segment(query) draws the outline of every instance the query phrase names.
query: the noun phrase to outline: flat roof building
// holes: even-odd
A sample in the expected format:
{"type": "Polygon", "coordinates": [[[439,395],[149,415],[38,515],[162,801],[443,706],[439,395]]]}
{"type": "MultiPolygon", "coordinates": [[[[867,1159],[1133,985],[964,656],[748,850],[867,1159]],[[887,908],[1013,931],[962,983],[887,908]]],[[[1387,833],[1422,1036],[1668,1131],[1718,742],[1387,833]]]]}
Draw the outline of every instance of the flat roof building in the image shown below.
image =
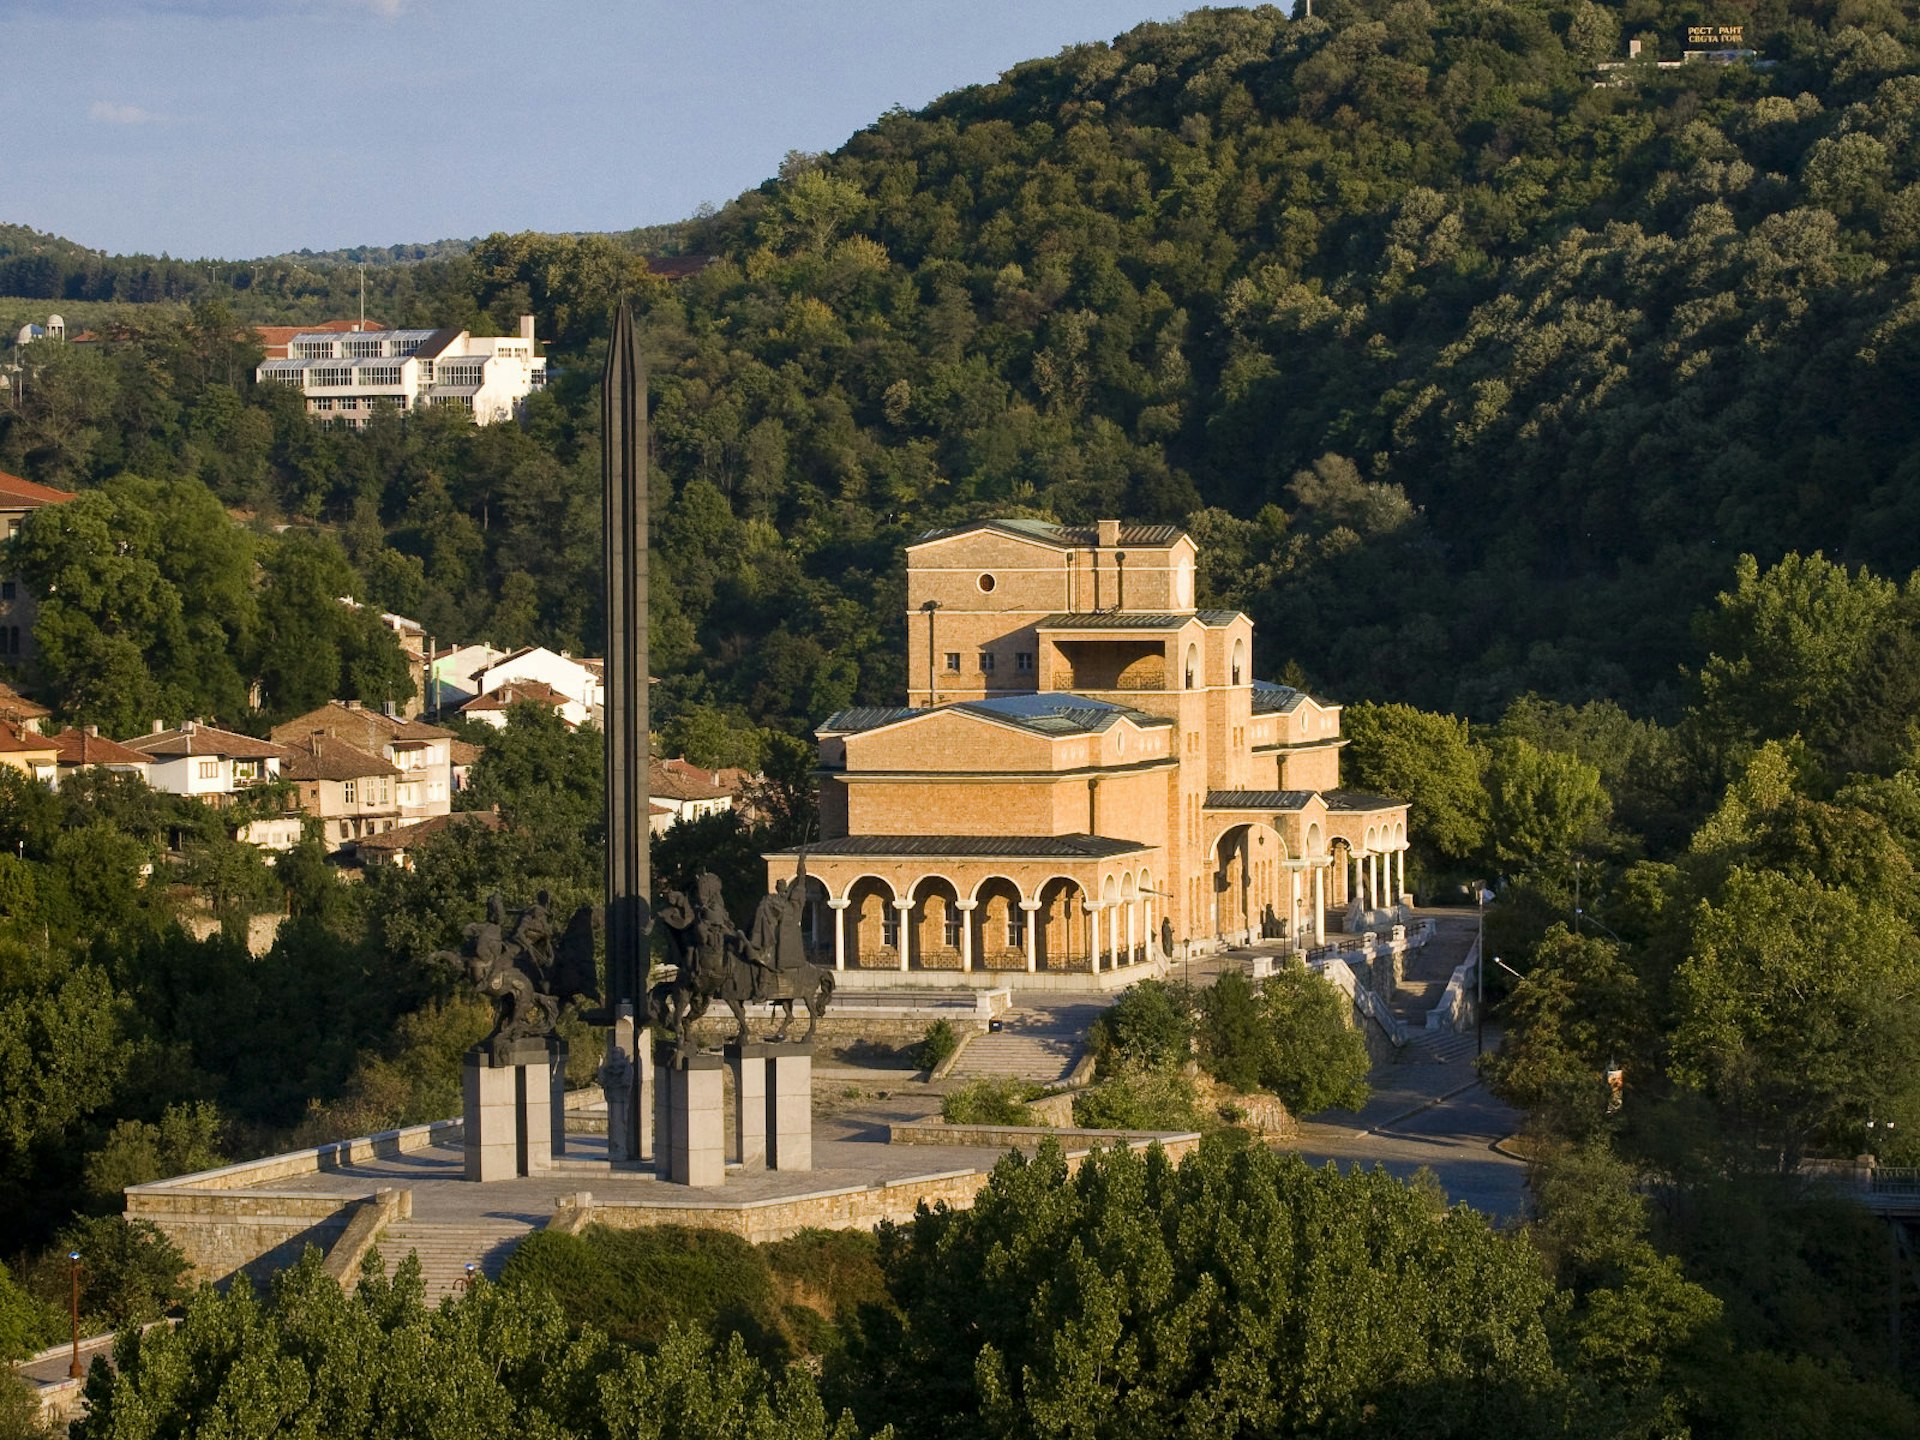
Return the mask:
{"type": "Polygon", "coordinates": [[[546,385],[546,359],[536,353],[533,316],[522,316],[517,336],[478,338],[459,328],[374,330],[355,332],[320,330],[298,332],[288,341],[286,358],[265,360],[256,370],[256,380],[299,390],[305,396],[308,413],[331,427],[360,428],[379,411],[409,412],[428,405],[449,406],[469,412],[477,425],[516,417],[530,394],[546,385]]]}

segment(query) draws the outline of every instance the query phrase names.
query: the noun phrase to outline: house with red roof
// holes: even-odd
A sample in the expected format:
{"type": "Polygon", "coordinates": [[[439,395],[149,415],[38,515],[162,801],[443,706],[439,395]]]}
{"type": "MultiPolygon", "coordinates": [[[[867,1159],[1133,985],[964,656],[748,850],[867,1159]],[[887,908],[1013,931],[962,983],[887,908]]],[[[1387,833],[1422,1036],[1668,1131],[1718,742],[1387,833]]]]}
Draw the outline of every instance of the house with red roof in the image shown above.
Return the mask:
{"type": "Polygon", "coordinates": [[[83,769],[103,769],[111,772],[135,775],[145,781],[153,763],[147,755],[98,734],[97,727],[90,725],[83,729],[69,728],[52,737],[49,743],[56,749],[56,786],[83,769]]]}
{"type": "MultiPolygon", "coordinates": [[[[0,559],[0,664],[18,667],[29,661],[34,654],[33,626],[37,617],[38,599],[29,593],[13,567],[9,555],[0,559]]],[[[74,493],[49,487],[0,470],[0,539],[10,540],[19,531],[26,516],[45,505],[66,504],[76,498],[74,493]]]]}

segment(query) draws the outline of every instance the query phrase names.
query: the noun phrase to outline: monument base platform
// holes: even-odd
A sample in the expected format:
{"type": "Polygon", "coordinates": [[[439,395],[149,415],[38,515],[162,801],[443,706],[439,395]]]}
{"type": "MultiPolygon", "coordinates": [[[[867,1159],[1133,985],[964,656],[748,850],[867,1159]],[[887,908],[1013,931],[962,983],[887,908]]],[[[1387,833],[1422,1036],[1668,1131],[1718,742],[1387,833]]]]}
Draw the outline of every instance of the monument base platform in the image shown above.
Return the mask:
{"type": "Polygon", "coordinates": [[[463,1059],[463,1148],[467,1181],[492,1182],[545,1173],[565,1150],[564,1090],[568,1051],[564,1042],[549,1040],[511,1045],[477,1045],[463,1059]]]}

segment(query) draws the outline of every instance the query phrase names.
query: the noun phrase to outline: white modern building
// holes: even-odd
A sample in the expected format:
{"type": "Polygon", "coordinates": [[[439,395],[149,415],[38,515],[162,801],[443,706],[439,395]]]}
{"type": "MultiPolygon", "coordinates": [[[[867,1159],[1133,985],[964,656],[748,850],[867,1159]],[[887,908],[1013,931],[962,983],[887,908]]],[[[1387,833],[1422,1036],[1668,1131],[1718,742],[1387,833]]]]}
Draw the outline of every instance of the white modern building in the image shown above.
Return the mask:
{"type": "Polygon", "coordinates": [[[482,696],[515,682],[539,682],[578,704],[584,711],[583,719],[595,715],[604,703],[604,669],[598,662],[575,660],[542,647],[523,647],[471,671],[468,683],[482,696]]]}
{"type": "Polygon", "coordinates": [[[546,385],[546,358],[535,354],[534,319],[522,315],[517,336],[478,338],[459,328],[366,331],[357,333],[314,331],[297,333],[290,342],[288,358],[263,361],[256,371],[257,381],[295,388],[305,395],[308,413],[331,427],[360,428],[379,410],[409,411],[432,404],[465,408],[479,425],[515,417],[530,394],[546,385]]]}

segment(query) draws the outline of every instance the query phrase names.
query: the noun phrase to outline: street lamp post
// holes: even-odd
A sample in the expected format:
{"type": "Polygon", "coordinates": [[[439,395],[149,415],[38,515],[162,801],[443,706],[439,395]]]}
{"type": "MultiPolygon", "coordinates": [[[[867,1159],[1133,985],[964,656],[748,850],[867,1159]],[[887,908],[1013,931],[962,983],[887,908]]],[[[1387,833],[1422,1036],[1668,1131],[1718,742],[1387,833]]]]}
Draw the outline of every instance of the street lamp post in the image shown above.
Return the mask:
{"type": "Polygon", "coordinates": [[[1484,977],[1486,961],[1484,941],[1484,908],[1487,893],[1483,883],[1475,880],[1474,885],[1477,908],[1477,931],[1475,973],[1476,995],[1476,1056],[1483,1054],[1484,1008],[1484,977]]]}
{"type": "Polygon", "coordinates": [[[84,1373],[79,1359],[79,1312],[78,1308],[79,1292],[80,1254],[77,1250],[69,1252],[71,1279],[71,1337],[72,1347],[69,1377],[76,1380],[83,1378],[84,1373]]]}

